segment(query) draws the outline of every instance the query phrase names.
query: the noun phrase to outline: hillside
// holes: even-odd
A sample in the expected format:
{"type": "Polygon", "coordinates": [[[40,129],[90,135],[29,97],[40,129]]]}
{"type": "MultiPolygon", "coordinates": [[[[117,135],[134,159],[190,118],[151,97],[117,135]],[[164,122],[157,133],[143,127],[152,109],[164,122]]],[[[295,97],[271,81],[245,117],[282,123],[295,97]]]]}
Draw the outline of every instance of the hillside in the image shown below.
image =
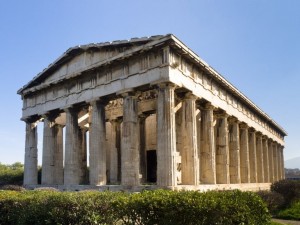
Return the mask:
{"type": "Polygon", "coordinates": [[[295,157],[297,158],[293,158],[285,161],[285,168],[293,169],[295,168],[299,168],[300,170],[300,157],[295,157]]]}

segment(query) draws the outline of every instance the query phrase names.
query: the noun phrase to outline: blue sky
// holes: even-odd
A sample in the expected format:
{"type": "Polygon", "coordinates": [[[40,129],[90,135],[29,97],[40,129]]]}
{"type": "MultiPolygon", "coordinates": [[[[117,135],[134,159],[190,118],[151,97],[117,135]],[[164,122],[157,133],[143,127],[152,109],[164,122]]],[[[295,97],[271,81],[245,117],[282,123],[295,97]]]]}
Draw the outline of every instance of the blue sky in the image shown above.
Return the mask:
{"type": "Polygon", "coordinates": [[[0,163],[23,162],[24,154],[25,124],[20,120],[22,103],[20,97],[16,94],[17,90],[25,84],[46,67],[70,47],[82,44],[110,41],[162,34],[173,33],[204,60],[213,67],[283,127],[290,134],[286,138],[285,159],[300,156],[299,145],[299,134],[300,90],[299,86],[300,78],[300,0],[250,0],[246,1],[234,0],[163,0],[144,1],[140,0],[114,1],[92,0],[81,1],[77,0],[54,0],[48,1],[28,0],[24,1],[10,0],[2,0],[0,4],[0,74],[1,78],[0,99],[2,106],[0,112],[0,163]]]}

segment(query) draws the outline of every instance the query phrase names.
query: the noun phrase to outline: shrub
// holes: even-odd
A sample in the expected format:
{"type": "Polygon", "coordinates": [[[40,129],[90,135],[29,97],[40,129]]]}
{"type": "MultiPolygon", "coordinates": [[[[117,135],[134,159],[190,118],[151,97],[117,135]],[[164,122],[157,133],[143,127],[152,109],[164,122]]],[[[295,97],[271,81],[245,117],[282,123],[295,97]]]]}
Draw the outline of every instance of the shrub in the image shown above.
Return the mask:
{"type": "Polygon", "coordinates": [[[263,200],[266,204],[269,210],[273,215],[277,213],[278,211],[284,207],[284,203],[285,203],[284,197],[280,194],[276,192],[274,192],[263,190],[265,191],[258,191],[257,193],[263,200]]]}
{"type": "Polygon", "coordinates": [[[7,185],[11,184],[16,185],[22,185],[23,181],[23,170],[24,172],[23,164],[19,163],[15,163],[11,165],[4,165],[0,163],[0,186],[3,185],[7,185]]]}
{"type": "Polygon", "coordinates": [[[299,200],[300,200],[300,183],[299,181],[289,180],[281,180],[276,182],[271,185],[271,191],[274,192],[281,194],[284,198],[284,207],[287,207],[291,205],[294,201],[299,200]]]}
{"type": "Polygon", "coordinates": [[[291,205],[292,206],[288,208],[279,212],[277,216],[279,218],[291,220],[300,220],[300,201],[296,202],[295,202],[291,205]]]}
{"type": "Polygon", "coordinates": [[[16,185],[4,185],[0,187],[0,190],[4,190],[19,191],[25,191],[26,189],[24,187],[16,185]]]}
{"type": "Polygon", "coordinates": [[[259,196],[254,193],[248,192],[242,192],[237,190],[233,191],[224,191],[220,192],[212,191],[204,193],[194,192],[189,191],[175,192],[163,190],[145,191],[139,194],[133,194],[118,200],[115,204],[118,213],[118,217],[122,220],[124,224],[157,224],[172,225],[181,224],[192,225],[200,224],[204,225],[219,224],[267,224],[270,218],[267,208],[259,196]]]}
{"type": "Polygon", "coordinates": [[[164,190],[148,191],[133,194],[117,192],[99,192],[95,191],[75,192],[63,192],[41,191],[27,191],[23,192],[5,191],[0,191],[0,224],[10,225],[11,224],[25,225],[48,224],[84,224],[88,225],[93,224],[141,224],[148,225],[158,224],[171,225],[182,224],[189,225],[232,224],[268,224],[270,220],[270,216],[265,205],[259,196],[254,193],[237,191],[226,191],[222,192],[212,191],[204,193],[189,191],[176,192],[164,190]]]}

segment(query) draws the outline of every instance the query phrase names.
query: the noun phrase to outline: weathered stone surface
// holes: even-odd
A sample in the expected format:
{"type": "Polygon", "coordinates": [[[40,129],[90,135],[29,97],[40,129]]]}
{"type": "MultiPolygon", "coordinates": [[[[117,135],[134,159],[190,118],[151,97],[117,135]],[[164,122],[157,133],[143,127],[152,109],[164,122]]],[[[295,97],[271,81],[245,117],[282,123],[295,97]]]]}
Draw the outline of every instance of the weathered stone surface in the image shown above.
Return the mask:
{"type": "Polygon", "coordinates": [[[157,160],[157,185],[162,186],[177,186],[176,175],[176,162],[175,158],[176,152],[176,142],[175,123],[174,98],[174,94],[175,86],[167,83],[159,85],[157,90],[158,94],[157,101],[157,160]]]}
{"type": "Polygon", "coordinates": [[[43,141],[42,184],[50,186],[56,185],[70,189],[75,189],[84,184],[93,187],[100,186],[104,189],[124,189],[138,190],[141,184],[150,183],[165,188],[206,190],[216,188],[228,189],[237,187],[243,190],[265,188],[269,183],[284,178],[283,152],[285,131],[265,113],[173,35],[172,34],[119,42],[103,43],[74,47],[69,50],[40,74],[18,91],[23,101],[22,119],[26,122],[24,185],[37,185],[37,125],[39,121],[44,121],[43,141]],[[89,166],[89,178],[87,178],[87,166],[89,166]]]}
{"type": "Polygon", "coordinates": [[[89,135],[90,145],[89,143],[90,151],[90,156],[89,160],[90,166],[90,172],[89,174],[90,184],[95,185],[105,185],[107,181],[106,170],[107,170],[106,163],[106,142],[105,111],[105,103],[100,100],[92,102],[91,119],[90,130],[89,135]]]}
{"type": "Polygon", "coordinates": [[[26,122],[26,129],[25,150],[24,171],[24,185],[36,185],[38,176],[37,178],[38,173],[37,164],[37,129],[35,124],[30,122],[26,122]]]}
{"type": "Polygon", "coordinates": [[[229,167],[230,179],[230,183],[241,183],[241,165],[240,146],[240,133],[239,124],[237,120],[233,118],[230,118],[229,123],[230,123],[229,128],[230,126],[229,133],[229,167]]]}
{"type": "Polygon", "coordinates": [[[245,124],[241,124],[240,127],[240,155],[241,173],[241,182],[244,183],[250,183],[250,169],[249,150],[249,139],[248,126],[245,124]]]}
{"type": "Polygon", "coordinates": [[[214,129],[213,106],[208,104],[201,111],[201,136],[200,169],[200,182],[206,184],[216,184],[216,165],[215,146],[214,129]]]}
{"type": "Polygon", "coordinates": [[[121,166],[122,170],[121,184],[127,186],[136,186],[140,184],[140,172],[139,170],[140,166],[139,161],[140,163],[139,150],[139,127],[137,101],[137,96],[132,96],[131,93],[125,93],[123,100],[123,129],[121,141],[122,141],[121,146],[121,156],[122,162],[121,166]]]}
{"type": "Polygon", "coordinates": [[[197,143],[197,136],[196,113],[196,96],[194,96],[190,93],[187,93],[183,101],[182,122],[182,151],[181,155],[182,175],[182,184],[197,185],[199,184],[199,157],[197,143]]]}

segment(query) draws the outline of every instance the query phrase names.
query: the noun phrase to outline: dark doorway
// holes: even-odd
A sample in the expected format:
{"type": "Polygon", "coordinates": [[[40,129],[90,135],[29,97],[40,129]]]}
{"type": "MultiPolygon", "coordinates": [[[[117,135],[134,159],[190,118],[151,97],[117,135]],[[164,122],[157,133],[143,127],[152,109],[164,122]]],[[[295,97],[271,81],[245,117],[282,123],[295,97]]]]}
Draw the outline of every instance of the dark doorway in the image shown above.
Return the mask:
{"type": "Polygon", "coordinates": [[[147,152],[147,182],[155,183],[157,179],[157,161],[156,150],[150,150],[148,151],[147,152]]]}

